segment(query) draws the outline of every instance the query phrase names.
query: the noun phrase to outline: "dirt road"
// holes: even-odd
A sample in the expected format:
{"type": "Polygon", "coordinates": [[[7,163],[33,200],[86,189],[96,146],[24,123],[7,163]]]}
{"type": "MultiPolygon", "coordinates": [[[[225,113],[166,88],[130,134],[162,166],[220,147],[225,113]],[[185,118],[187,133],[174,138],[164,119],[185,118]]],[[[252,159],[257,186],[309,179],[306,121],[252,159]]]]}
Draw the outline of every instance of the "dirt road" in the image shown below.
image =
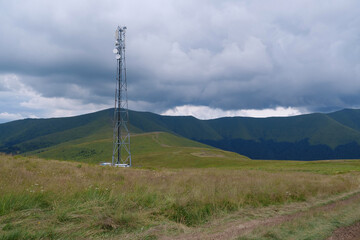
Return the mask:
{"type": "MultiPolygon", "coordinates": [[[[268,226],[274,226],[300,217],[306,214],[327,211],[331,211],[332,209],[350,204],[360,200],[360,192],[345,199],[338,199],[327,204],[320,204],[316,206],[312,206],[303,211],[298,211],[294,213],[281,215],[258,219],[248,221],[240,220],[232,221],[225,224],[225,225],[213,223],[205,228],[192,232],[185,233],[178,236],[167,237],[161,237],[160,240],[210,240],[235,239],[252,231],[257,228],[268,226]]],[[[328,240],[351,240],[360,239],[360,223],[351,226],[337,229],[334,233],[328,240]]]]}
{"type": "Polygon", "coordinates": [[[335,231],[333,235],[329,238],[326,240],[359,240],[360,238],[360,222],[351,226],[345,227],[340,228],[335,231]]]}

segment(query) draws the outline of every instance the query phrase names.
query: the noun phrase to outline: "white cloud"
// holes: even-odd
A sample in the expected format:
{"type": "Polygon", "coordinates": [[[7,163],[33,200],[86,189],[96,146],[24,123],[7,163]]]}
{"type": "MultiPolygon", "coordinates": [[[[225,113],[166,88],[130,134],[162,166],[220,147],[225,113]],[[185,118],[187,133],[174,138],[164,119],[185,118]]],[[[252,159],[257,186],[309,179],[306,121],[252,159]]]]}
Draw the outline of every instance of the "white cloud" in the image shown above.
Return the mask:
{"type": "MultiPolygon", "coordinates": [[[[14,74],[8,74],[6,75],[0,75],[0,86],[2,86],[0,93],[0,122],[26,118],[36,118],[40,117],[44,118],[73,116],[92,112],[111,107],[110,105],[104,104],[83,103],[81,100],[62,97],[44,97],[30,86],[23,83],[21,78],[14,74]]],[[[75,90],[78,89],[80,95],[85,93],[74,86],[75,90]]]]}
{"type": "Polygon", "coordinates": [[[3,120],[1,121],[8,120],[13,120],[25,118],[20,114],[14,114],[6,112],[2,112],[1,114],[0,112],[0,121],[3,120]]]}
{"type": "Polygon", "coordinates": [[[19,104],[28,109],[32,109],[44,111],[43,117],[65,117],[78,115],[96,111],[110,107],[109,105],[101,104],[83,103],[79,100],[75,99],[62,98],[54,97],[55,98],[43,97],[37,93],[26,101],[19,104]]]}
{"type": "Polygon", "coordinates": [[[281,107],[277,107],[272,109],[270,108],[257,110],[257,109],[228,110],[224,110],[217,108],[211,108],[207,106],[199,106],[185,105],[183,106],[178,106],[174,108],[168,110],[162,113],[162,115],[175,116],[193,116],[199,119],[211,119],[223,117],[232,117],[236,116],[249,117],[257,117],[261,118],[270,117],[282,117],[293,116],[303,114],[307,112],[296,108],[288,107],[287,108],[281,107]]]}

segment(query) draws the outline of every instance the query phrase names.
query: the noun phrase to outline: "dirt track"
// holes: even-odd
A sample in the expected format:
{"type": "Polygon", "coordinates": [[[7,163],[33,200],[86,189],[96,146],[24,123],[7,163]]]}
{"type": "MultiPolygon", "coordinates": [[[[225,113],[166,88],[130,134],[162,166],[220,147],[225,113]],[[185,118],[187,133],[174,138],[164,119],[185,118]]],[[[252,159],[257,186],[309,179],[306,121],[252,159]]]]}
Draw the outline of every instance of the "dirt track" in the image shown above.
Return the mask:
{"type": "Polygon", "coordinates": [[[329,238],[326,240],[359,240],[360,238],[360,222],[351,226],[345,227],[340,228],[335,231],[333,235],[329,238]]]}
{"type": "MultiPolygon", "coordinates": [[[[266,226],[271,226],[280,224],[294,219],[302,216],[309,213],[313,213],[325,211],[330,211],[334,208],[339,206],[343,206],[351,203],[360,199],[360,193],[359,193],[346,199],[340,200],[324,205],[309,208],[308,210],[299,212],[292,214],[276,216],[263,219],[258,219],[245,222],[239,220],[229,223],[224,226],[210,226],[212,230],[212,233],[200,232],[183,234],[179,236],[175,237],[163,237],[159,239],[166,240],[211,240],[234,239],[245,234],[250,232],[255,229],[259,227],[266,226]]],[[[351,240],[360,239],[360,223],[351,226],[337,229],[332,236],[326,240],[351,240]]]]}

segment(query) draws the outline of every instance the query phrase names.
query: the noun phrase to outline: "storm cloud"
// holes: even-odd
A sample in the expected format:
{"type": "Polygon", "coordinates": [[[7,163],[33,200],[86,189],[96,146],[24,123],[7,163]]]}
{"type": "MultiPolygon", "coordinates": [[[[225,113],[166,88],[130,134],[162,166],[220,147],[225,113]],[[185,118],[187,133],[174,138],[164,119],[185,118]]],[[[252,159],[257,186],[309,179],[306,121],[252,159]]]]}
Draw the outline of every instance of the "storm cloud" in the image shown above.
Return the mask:
{"type": "Polygon", "coordinates": [[[270,115],[277,115],[271,109],[280,109],[283,115],[288,110],[289,115],[307,112],[324,111],[360,107],[360,1],[322,0],[317,1],[301,0],[287,1],[283,0],[263,1],[258,0],[240,1],[231,0],[219,1],[167,1],[163,0],[145,1],[37,1],[0,1],[0,119],[14,119],[24,117],[42,117],[72,115],[98,110],[112,106],[115,83],[115,61],[112,51],[114,43],[114,30],[118,24],[127,26],[127,57],[129,104],[131,109],[170,114],[196,114],[196,110],[204,118],[225,115],[247,114],[264,109],[270,115]]]}

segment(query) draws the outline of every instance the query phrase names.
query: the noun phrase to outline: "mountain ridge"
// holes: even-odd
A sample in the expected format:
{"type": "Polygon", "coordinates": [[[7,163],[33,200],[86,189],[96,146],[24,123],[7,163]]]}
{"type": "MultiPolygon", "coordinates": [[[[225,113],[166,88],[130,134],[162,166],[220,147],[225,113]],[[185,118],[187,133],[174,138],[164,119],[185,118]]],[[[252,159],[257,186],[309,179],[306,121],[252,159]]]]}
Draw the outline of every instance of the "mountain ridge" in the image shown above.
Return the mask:
{"type": "MultiPolygon", "coordinates": [[[[225,117],[207,120],[200,120],[192,116],[164,116],[149,112],[129,111],[130,119],[129,129],[133,133],[140,133],[160,131],[180,136],[229,151],[233,151],[256,159],[272,159],[307,160],[349,158],[360,158],[360,109],[344,109],[330,113],[313,113],[288,117],[253,118],[249,117],[225,117]]],[[[112,137],[112,126],[113,108],[74,117],[42,119],[26,119],[0,124],[0,151],[5,152],[22,153],[56,145],[68,141],[92,135],[99,139],[112,137]]]]}

